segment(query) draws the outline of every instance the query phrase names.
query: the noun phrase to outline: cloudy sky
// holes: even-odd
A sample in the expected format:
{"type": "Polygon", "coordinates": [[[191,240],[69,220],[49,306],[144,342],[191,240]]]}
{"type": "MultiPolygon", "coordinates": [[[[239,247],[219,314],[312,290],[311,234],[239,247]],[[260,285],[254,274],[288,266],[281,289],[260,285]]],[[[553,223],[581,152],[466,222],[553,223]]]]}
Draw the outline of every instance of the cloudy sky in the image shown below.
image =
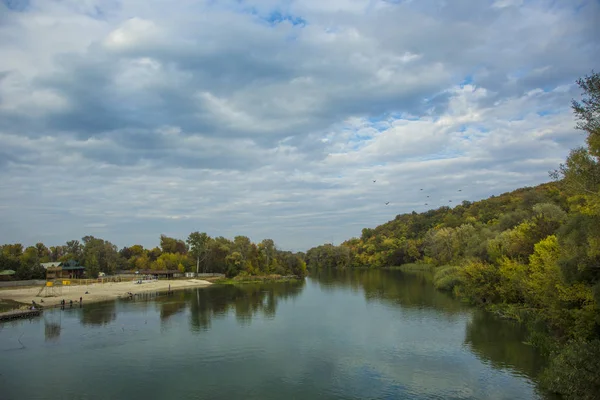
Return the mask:
{"type": "Polygon", "coordinates": [[[157,246],[161,233],[183,238],[196,229],[214,236],[248,235],[254,241],[272,237],[280,248],[299,250],[330,241],[338,243],[401,214],[477,199],[549,180],[548,173],[564,159],[569,149],[582,143],[583,134],[575,129],[569,101],[581,95],[574,80],[600,67],[600,3],[596,0],[177,0],[0,0],[0,243],[15,242],[57,244],[89,234],[123,245],[157,246]]]}

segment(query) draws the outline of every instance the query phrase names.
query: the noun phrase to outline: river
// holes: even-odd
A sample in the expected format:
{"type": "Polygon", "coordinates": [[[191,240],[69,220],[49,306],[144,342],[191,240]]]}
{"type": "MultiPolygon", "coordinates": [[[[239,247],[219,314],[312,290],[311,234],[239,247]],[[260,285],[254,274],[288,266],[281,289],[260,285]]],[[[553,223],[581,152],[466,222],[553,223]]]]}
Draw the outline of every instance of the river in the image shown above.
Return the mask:
{"type": "Polygon", "coordinates": [[[0,324],[0,399],[390,399],[521,399],[544,398],[537,393],[534,379],[544,361],[525,341],[525,332],[519,326],[463,304],[447,295],[434,290],[426,274],[386,270],[354,270],[350,271],[324,271],[314,274],[305,281],[221,286],[139,296],[133,300],[122,300],[47,311],[40,318],[0,324]]]}

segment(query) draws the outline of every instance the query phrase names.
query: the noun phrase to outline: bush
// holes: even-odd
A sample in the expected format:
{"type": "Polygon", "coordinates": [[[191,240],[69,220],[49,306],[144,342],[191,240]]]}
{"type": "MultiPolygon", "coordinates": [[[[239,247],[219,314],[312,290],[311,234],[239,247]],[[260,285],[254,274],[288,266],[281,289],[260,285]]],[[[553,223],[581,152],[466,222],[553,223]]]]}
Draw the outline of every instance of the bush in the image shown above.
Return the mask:
{"type": "Polygon", "coordinates": [[[442,266],[435,271],[433,280],[434,286],[436,289],[444,291],[452,291],[456,287],[463,284],[464,282],[460,272],[462,268],[457,266],[442,266]]]}
{"type": "Polygon", "coordinates": [[[500,280],[500,274],[498,268],[494,265],[479,261],[469,261],[465,267],[460,269],[459,272],[463,282],[461,286],[461,293],[471,301],[480,304],[486,304],[498,302],[501,296],[498,291],[500,280]]]}
{"type": "Polygon", "coordinates": [[[565,399],[591,400],[600,398],[600,339],[588,342],[580,341],[572,342],[564,347],[561,351],[557,353],[550,363],[549,367],[541,374],[541,383],[547,389],[555,393],[563,395],[565,399]]]}

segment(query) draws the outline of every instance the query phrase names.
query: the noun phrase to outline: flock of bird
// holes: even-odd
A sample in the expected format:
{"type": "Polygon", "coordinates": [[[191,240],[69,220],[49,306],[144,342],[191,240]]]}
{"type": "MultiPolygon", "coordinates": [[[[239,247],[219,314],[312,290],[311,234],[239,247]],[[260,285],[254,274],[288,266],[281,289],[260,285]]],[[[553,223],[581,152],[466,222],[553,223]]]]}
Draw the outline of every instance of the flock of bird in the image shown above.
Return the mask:
{"type": "MultiPolygon", "coordinates": [[[[386,206],[390,204],[390,202],[388,201],[386,202],[385,203],[386,206]]],[[[462,189],[458,189],[458,192],[462,192],[462,189]]],[[[378,181],[374,180],[373,179],[373,183],[375,183],[378,181]]],[[[448,200],[449,203],[452,203],[452,200],[448,200]]],[[[428,196],[427,194],[426,198],[430,198],[429,194],[428,196]]],[[[424,203],[424,205],[428,206],[428,203],[424,203]]],[[[423,191],[423,188],[418,189],[421,191],[423,191]]]]}

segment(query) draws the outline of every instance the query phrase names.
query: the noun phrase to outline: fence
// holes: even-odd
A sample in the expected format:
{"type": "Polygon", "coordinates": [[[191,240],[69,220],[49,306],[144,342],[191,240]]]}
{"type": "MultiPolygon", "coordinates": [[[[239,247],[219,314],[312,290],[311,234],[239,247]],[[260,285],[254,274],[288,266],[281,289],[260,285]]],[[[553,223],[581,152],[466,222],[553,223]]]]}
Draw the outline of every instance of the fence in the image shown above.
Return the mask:
{"type": "Polygon", "coordinates": [[[221,277],[221,278],[225,277],[225,274],[217,273],[199,273],[194,275],[197,277],[221,277]]]}
{"type": "Polygon", "coordinates": [[[12,287],[31,286],[39,286],[44,285],[46,281],[44,280],[19,280],[15,281],[0,281],[0,288],[5,287],[12,287]]]}
{"type": "Polygon", "coordinates": [[[88,285],[96,283],[110,283],[115,282],[130,281],[122,276],[106,276],[104,277],[93,278],[85,279],[69,279],[72,285],[88,285]]]}

